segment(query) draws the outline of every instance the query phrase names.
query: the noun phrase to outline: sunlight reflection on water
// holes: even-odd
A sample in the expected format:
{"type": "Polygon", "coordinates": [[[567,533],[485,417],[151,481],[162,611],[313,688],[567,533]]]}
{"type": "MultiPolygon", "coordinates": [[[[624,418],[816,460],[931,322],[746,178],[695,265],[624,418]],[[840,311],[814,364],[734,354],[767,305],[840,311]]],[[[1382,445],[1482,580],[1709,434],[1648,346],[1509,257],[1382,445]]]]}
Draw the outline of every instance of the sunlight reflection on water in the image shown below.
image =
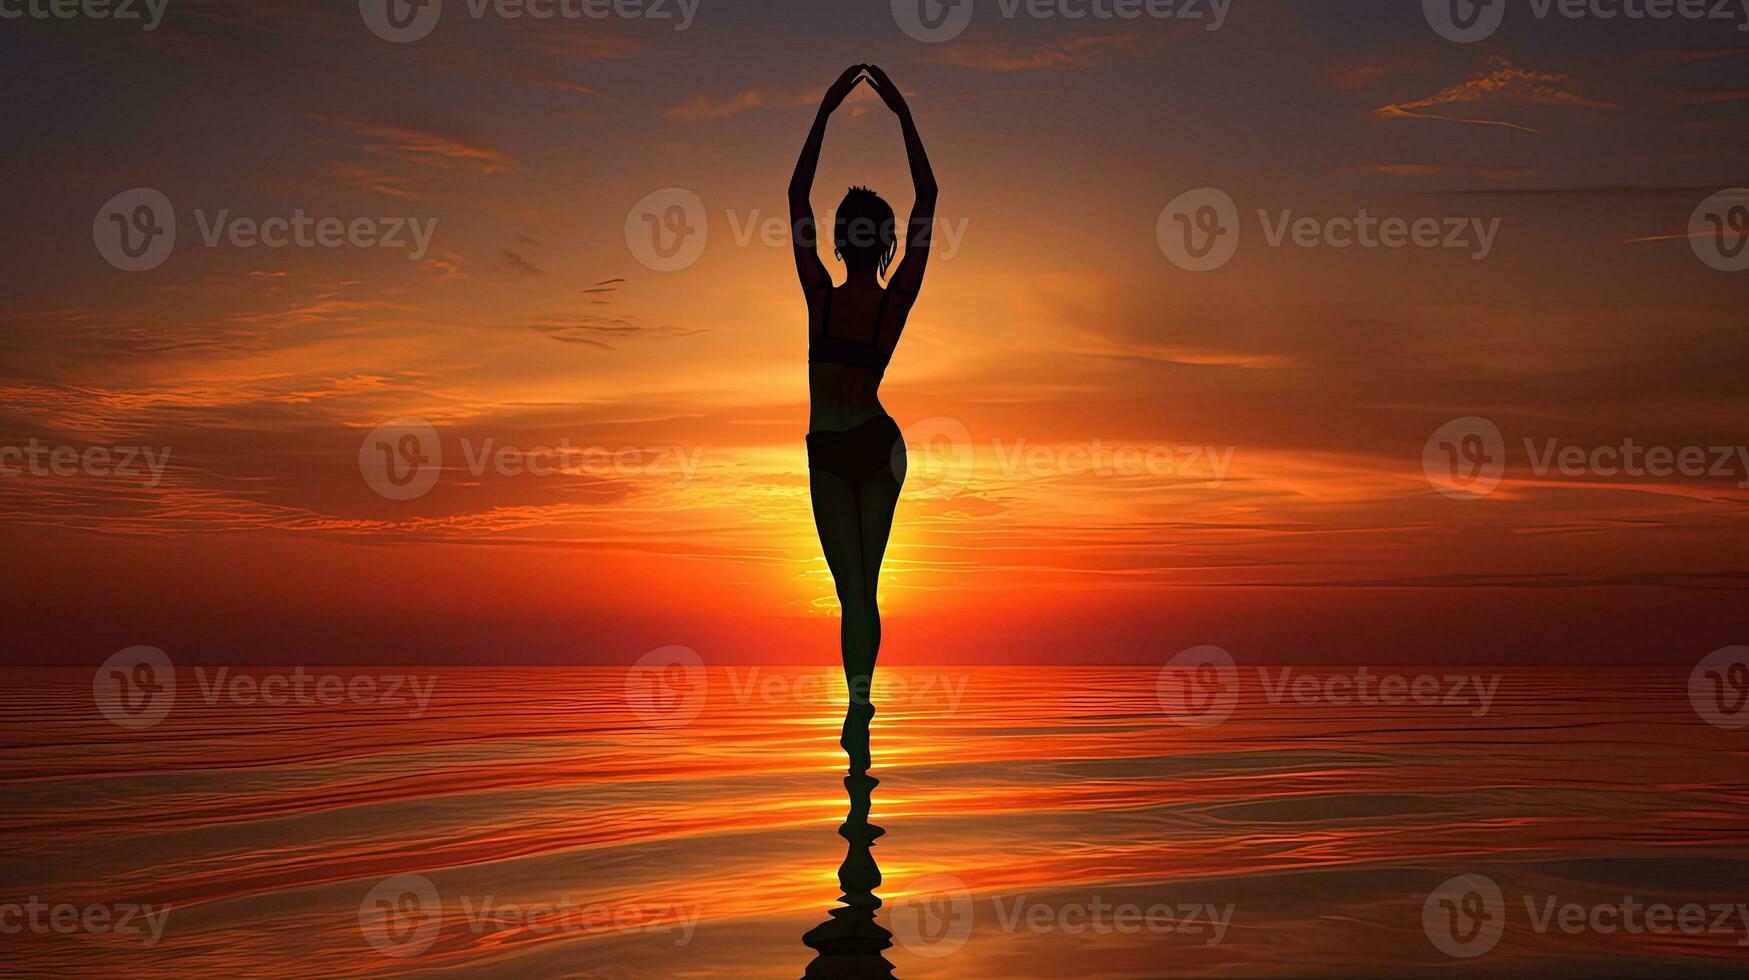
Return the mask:
{"type": "MultiPolygon", "coordinates": [[[[1244,674],[1231,718],[1206,728],[1178,724],[1163,711],[1153,668],[883,669],[873,736],[883,924],[899,936],[888,955],[902,978],[1314,974],[1718,972],[1743,965],[1745,935],[1539,933],[1524,901],[1715,903],[1747,900],[1744,735],[1703,724],[1686,700],[1686,670],[1452,670],[1500,678],[1489,702],[1389,704],[1296,700],[1280,674],[1244,674]],[[1506,895],[1504,931],[1489,952],[1459,964],[1430,942],[1423,908],[1444,882],[1458,874],[1484,875],[1506,895]],[[1172,923],[1101,929],[1103,907],[1178,909],[1172,923]]],[[[427,712],[400,705],[207,703],[201,678],[184,669],[169,717],[140,732],[111,726],[93,706],[89,673],[22,670],[0,707],[9,831],[0,847],[0,902],[171,906],[160,942],[89,931],[27,930],[5,937],[11,971],[149,977],[493,975],[799,977],[811,954],[799,941],[834,903],[846,805],[837,735],[845,691],[834,671],[711,668],[696,719],[653,728],[629,706],[623,669],[440,669],[427,712]],[[404,905],[406,881],[430,883],[417,917],[404,905]],[[371,889],[404,874],[387,896],[371,889]]],[[[1295,668],[1318,679],[1353,669],[1295,668]]]]}

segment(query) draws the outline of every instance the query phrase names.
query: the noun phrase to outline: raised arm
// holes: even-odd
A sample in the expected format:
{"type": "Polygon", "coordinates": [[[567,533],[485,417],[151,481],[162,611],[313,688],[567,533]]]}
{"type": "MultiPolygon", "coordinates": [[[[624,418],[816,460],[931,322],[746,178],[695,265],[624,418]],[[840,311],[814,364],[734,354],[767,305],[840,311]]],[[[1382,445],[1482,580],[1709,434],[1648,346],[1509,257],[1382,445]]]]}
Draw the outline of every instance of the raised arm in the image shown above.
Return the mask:
{"type": "Polygon", "coordinates": [[[831,286],[831,278],[819,258],[817,248],[818,228],[811,205],[811,191],[817,169],[826,126],[830,116],[862,79],[863,65],[855,65],[847,69],[829,88],[822,102],[803,148],[788,190],[792,242],[798,274],[804,293],[812,293],[831,286]]]}
{"type": "Polygon", "coordinates": [[[905,255],[889,281],[889,286],[914,299],[920,290],[930,250],[937,197],[937,187],[931,167],[907,103],[885,72],[877,66],[869,65],[867,69],[873,87],[899,119],[914,187],[915,202],[906,233],[905,255]]]}

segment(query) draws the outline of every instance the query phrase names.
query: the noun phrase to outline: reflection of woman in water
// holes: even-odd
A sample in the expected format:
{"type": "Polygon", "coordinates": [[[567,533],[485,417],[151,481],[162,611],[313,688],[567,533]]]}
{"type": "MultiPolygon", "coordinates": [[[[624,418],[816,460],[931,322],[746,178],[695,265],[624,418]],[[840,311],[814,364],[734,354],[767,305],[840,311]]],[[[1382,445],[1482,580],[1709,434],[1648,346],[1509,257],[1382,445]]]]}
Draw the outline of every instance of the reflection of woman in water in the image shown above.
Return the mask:
{"type": "Polygon", "coordinates": [[[878,400],[879,385],[920,289],[928,256],[937,188],[905,99],[879,67],[859,64],[845,71],[825,95],[788,188],[796,265],[807,304],[809,324],[810,431],[806,438],[814,520],[842,608],[841,639],[843,665],[851,702],[841,742],[849,753],[852,773],[866,772],[870,764],[867,731],[874,709],[867,697],[881,637],[876,597],[879,572],[905,470],[905,453],[899,430],[878,400]],[[837,287],[817,254],[810,196],[828,117],[865,78],[900,121],[916,195],[903,258],[882,287],[897,248],[894,210],[873,191],[853,186],[838,207],[834,223],[835,255],[845,263],[846,281],[837,287]]]}

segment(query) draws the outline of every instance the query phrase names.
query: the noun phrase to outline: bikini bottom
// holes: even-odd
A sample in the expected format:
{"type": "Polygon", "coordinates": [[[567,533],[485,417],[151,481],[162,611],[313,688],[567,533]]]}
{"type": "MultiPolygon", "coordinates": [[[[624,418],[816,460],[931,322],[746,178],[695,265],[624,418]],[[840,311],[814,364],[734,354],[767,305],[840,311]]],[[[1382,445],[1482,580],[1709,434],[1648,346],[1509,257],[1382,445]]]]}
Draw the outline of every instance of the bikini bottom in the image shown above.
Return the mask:
{"type": "Polygon", "coordinates": [[[899,428],[890,416],[882,413],[849,430],[813,432],[806,436],[808,468],[834,474],[854,484],[862,484],[880,481],[902,483],[906,451],[899,428]]]}

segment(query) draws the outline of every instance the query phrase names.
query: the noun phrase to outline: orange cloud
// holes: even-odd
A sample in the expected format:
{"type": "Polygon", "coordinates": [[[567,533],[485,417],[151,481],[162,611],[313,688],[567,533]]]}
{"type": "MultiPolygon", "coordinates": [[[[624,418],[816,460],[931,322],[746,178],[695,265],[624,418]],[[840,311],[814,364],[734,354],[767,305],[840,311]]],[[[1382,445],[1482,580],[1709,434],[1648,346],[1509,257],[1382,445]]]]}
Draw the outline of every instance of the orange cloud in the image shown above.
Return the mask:
{"type": "MultiPolygon", "coordinates": [[[[823,83],[802,87],[764,87],[744,90],[731,97],[716,99],[706,96],[696,96],[679,105],[664,110],[664,117],[690,121],[696,121],[726,118],[752,109],[782,109],[810,107],[818,104],[827,86],[823,83]]],[[[879,99],[867,85],[860,85],[846,98],[845,107],[855,118],[863,114],[879,99]]],[[[905,90],[906,96],[913,96],[916,92],[905,90]]]]}
{"type": "Polygon", "coordinates": [[[372,123],[312,113],[310,119],[347,130],[363,139],[358,148],[372,155],[388,157],[440,169],[471,169],[486,175],[508,170],[516,165],[516,160],[507,153],[461,139],[402,126],[372,123]]]}
{"type": "Polygon", "coordinates": [[[697,96],[662,113],[668,118],[695,121],[726,118],[751,109],[793,108],[817,104],[823,90],[762,88],[746,90],[726,99],[715,99],[705,96],[697,96]]]}
{"type": "Polygon", "coordinates": [[[1518,68],[1498,54],[1489,59],[1487,68],[1464,81],[1447,87],[1432,96],[1409,102],[1388,104],[1375,110],[1375,115],[1390,118],[1410,118],[1504,127],[1530,133],[1541,133],[1536,129],[1503,120],[1452,116],[1426,110],[1460,105],[1492,102],[1611,109],[1620,109],[1619,105],[1584,97],[1570,88],[1571,76],[1518,68]]]}
{"type": "Polygon", "coordinates": [[[1349,90],[1365,88],[1394,70],[1390,67],[1378,64],[1367,64],[1345,71],[1333,78],[1331,83],[1334,88],[1349,90]]]}

